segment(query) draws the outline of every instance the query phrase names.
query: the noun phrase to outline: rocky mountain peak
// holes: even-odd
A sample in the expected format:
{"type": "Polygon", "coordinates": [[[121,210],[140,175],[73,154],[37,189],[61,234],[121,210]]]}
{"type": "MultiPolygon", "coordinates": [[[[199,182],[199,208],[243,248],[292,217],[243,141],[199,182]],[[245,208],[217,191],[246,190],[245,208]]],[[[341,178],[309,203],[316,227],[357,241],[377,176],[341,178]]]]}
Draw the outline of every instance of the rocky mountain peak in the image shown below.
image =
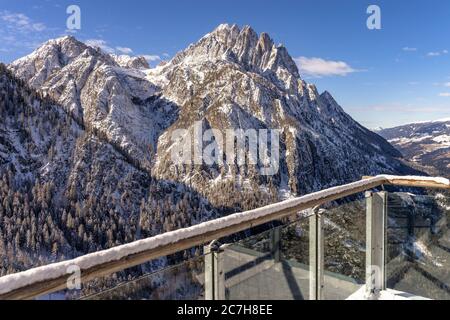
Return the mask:
{"type": "Polygon", "coordinates": [[[65,67],[87,50],[94,50],[76,39],[72,36],[65,36],[63,37],[47,41],[32,53],[11,63],[9,67],[16,75],[25,80],[29,81],[30,85],[36,88],[41,86],[53,73],[65,67]]]}
{"type": "Polygon", "coordinates": [[[260,34],[260,35],[257,46],[263,51],[267,51],[272,50],[273,45],[274,45],[273,41],[267,33],[264,32],[260,34]]]}
{"type": "Polygon", "coordinates": [[[341,109],[341,108],[329,91],[324,91],[320,96],[321,101],[331,108],[336,109],[336,108],[341,109]]]}
{"type": "Polygon", "coordinates": [[[222,45],[226,46],[230,46],[234,45],[235,41],[241,30],[240,29],[236,24],[231,25],[229,24],[220,24],[215,30],[208,34],[203,37],[204,38],[211,36],[215,37],[217,41],[219,41],[222,45]]]}
{"type": "Polygon", "coordinates": [[[132,57],[128,55],[117,55],[111,54],[111,56],[117,64],[121,67],[125,68],[144,69],[149,69],[150,67],[147,60],[142,56],[134,57],[132,57]]]}
{"type": "Polygon", "coordinates": [[[165,73],[169,79],[175,74],[180,73],[189,74],[191,69],[198,71],[204,68],[210,69],[212,65],[217,65],[226,66],[239,69],[243,72],[257,73],[284,90],[297,91],[298,83],[300,77],[297,66],[284,46],[275,44],[268,34],[264,32],[258,35],[250,26],[244,26],[241,30],[237,25],[221,24],[214,30],[203,37],[197,42],[191,45],[185,50],[176,55],[171,61],[162,67],[162,72],[158,69],[158,74],[165,73]]]}
{"type": "MultiPolygon", "coordinates": [[[[44,201],[40,195],[30,216],[39,210],[42,221],[46,220],[46,211],[71,217],[73,212],[82,224],[86,217],[96,223],[93,233],[75,239],[71,236],[79,234],[79,228],[63,222],[59,238],[71,240],[70,252],[93,251],[94,245],[111,247],[115,244],[134,240],[125,236],[106,242],[102,240],[112,225],[119,226],[117,234],[133,237],[132,232],[143,216],[142,236],[149,236],[199,222],[214,215],[242,211],[290,197],[360,179],[364,175],[391,173],[409,174],[412,170],[394,157],[400,156],[384,139],[362,127],[340,108],[328,92],[319,95],[316,87],[300,79],[297,67],[284,46],[276,45],[267,33],[257,34],[252,28],[223,24],[162,66],[150,70],[142,58],[111,55],[82,43],[70,36],[48,41],[33,53],[10,64],[3,78],[0,64],[0,99],[1,103],[0,132],[0,178],[12,176],[11,167],[15,168],[15,179],[36,179],[36,187],[24,182],[24,197],[36,194],[57,194],[50,210],[41,210],[44,201]],[[214,139],[220,148],[217,130],[226,138],[228,130],[239,129],[248,130],[281,131],[279,148],[270,151],[271,155],[278,153],[280,160],[272,174],[261,174],[264,162],[241,164],[228,157],[211,165],[188,162],[181,165],[172,161],[173,150],[180,150],[180,143],[193,147],[189,139],[180,142],[173,139],[175,130],[181,129],[194,139],[198,122],[203,130],[215,128],[214,139]],[[40,181],[51,182],[54,186],[38,189],[40,181]],[[27,82],[27,87],[12,78],[9,73],[27,82]],[[34,99],[37,95],[30,85],[46,100],[34,99]]],[[[51,240],[42,252],[47,257],[55,241],[51,240]]],[[[30,219],[26,218],[10,224],[15,227],[30,219]]],[[[10,208],[15,201],[8,196],[10,203],[3,201],[10,208]]],[[[9,195],[17,191],[12,189],[2,194],[9,195]]],[[[54,226],[48,226],[48,230],[59,230],[54,226]]],[[[57,242],[62,249],[66,244],[57,242]]],[[[18,207],[17,212],[27,212],[18,207]]]]}
{"type": "MultiPolygon", "coordinates": [[[[16,75],[47,94],[85,126],[93,129],[127,156],[131,161],[160,179],[180,181],[184,176],[205,176],[201,181],[191,183],[197,189],[207,188],[211,179],[225,179],[229,172],[225,168],[219,173],[213,168],[176,174],[168,167],[173,146],[170,136],[173,130],[192,128],[197,120],[213,128],[250,128],[281,129],[288,133],[281,153],[287,155],[276,180],[288,185],[285,189],[294,194],[311,191],[323,186],[323,181],[347,181],[360,175],[362,167],[367,174],[396,172],[401,164],[390,157],[395,156],[391,146],[381,138],[370,133],[345,113],[328,92],[320,94],[315,86],[301,79],[295,63],[283,45],[276,45],[267,33],[258,34],[249,25],[240,28],[236,25],[222,24],[180,53],[165,65],[150,70],[143,59],[108,54],[84,44],[70,36],[50,41],[31,55],[11,64],[10,68],[16,75]],[[334,171],[314,169],[324,168],[339,159],[334,171]],[[352,166],[347,166],[347,157],[351,154],[352,166]]],[[[258,179],[249,173],[248,179],[258,179]]]]}
{"type": "Polygon", "coordinates": [[[330,92],[326,90],[321,94],[321,98],[330,102],[336,103],[336,102],[333,97],[330,93],[330,92]]]}
{"type": "Polygon", "coordinates": [[[269,35],[264,32],[259,35],[256,32],[250,25],[246,25],[241,29],[235,24],[221,24],[212,32],[204,36],[204,38],[213,37],[217,39],[222,45],[226,46],[231,50],[238,42],[242,45],[248,45],[252,47],[260,46],[268,51],[272,50],[273,42],[269,35]]]}
{"type": "Polygon", "coordinates": [[[58,53],[60,57],[61,64],[68,64],[72,60],[77,57],[87,49],[89,48],[87,45],[72,36],[66,36],[51,40],[50,40],[42,45],[35,53],[42,54],[49,54],[49,51],[58,53]]]}

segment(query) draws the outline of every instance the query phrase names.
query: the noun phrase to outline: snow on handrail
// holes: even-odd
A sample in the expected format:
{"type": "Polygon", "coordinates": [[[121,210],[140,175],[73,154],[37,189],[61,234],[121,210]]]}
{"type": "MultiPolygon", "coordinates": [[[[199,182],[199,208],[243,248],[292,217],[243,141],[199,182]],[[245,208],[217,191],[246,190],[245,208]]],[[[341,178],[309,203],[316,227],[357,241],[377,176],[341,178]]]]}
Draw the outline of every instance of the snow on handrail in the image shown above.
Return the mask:
{"type": "Polygon", "coordinates": [[[411,176],[400,176],[384,175],[384,178],[388,180],[390,184],[407,186],[411,185],[412,186],[428,186],[436,188],[443,188],[447,189],[450,188],[450,183],[449,179],[440,177],[433,177],[411,176]]]}
{"type": "MultiPolygon", "coordinates": [[[[167,246],[208,234],[212,236],[216,232],[222,231],[233,226],[241,226],[241,229],[236,229],[230,234],[244,230],[244,226],[248,226],[249,221],[254,226],[267,222],[261,219],[270,217],[272,221],[282,217],[281,212],[295,213],[296,208],[299,211],[310,207],[314,205],[321,204],[385,184],[402,184],[410,186],[450,188],[450,183],[448,179],[411,176],[400,176],[380,175],[373,177],[368,177],[362,180],[348,184],[327,189],[256,209],[234,214],[206,222],[190,227],[169,232],[145,239],[89,254],[70,260],[51,264],[9,275],[0,278],[0,298],[11,298],[28,296],[23,294],[14,295],[9,293],[17,291],[30,289],[34,284],[39,284],[41,288],[37,292],[52,292],[58,290],[69,275],[68,270],[74,266],[78,266],[82,273],[93,268],[123,260],[131,256],[167,246]],[[42,289],[42,284],[60,278],[60,280],[48,287],[54,291],[42,289]],[[272,216],[280,212],[280,216],[272,216]]],[[[167,255],[177,251],[171,252],[160,250],[167,255]]],[[[205,236],[202,240],[206,243],[209,239],[205,236]]],[[[90,272],[91,279],[95,272],[90,272]]],[[[128,267],[134,266],[129,262],[128,267]]],[[[158,257],[152,255],[152,259],[158,257]]],[[[102,275],[106,274],[104,270],[102,275]]]]}

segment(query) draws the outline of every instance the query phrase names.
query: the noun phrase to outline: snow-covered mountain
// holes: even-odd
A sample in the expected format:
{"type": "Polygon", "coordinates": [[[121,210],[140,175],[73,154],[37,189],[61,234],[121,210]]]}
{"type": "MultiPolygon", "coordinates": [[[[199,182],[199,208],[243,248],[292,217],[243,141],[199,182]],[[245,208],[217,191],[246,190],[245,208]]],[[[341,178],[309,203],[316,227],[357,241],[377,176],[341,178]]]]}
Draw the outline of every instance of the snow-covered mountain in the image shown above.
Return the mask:
{"type": "MultiPolygon", "coordinates": [[[[224,24],[178,54],[169,63],[147,72],[147,79],[161,88],[162,95],[179,106],[180,111],[177,120],[158,140],[157,159],[165,159],[156,162],[153,171],[156,176],[179,179],[167,166],[171,144],[168,138],[173,129],[191,127],[194,121],[201,121],[205,128],[257,128],[282,129],[281,172],[274,178],[275,184],[293,194],[303,193],[360,178],[361,174],[375,174],[379,172],[404,172],[408,170],[395,159],[401,155],[382,138],[358,124],[343,110],[328,92],[320,94],[315,87],[301,79],[296,65],[284,46],[275,44],[265,32],[259,35],[251,28],[247,26],[241,29],[235,25],[224,24]]],[[[194,183],[202,184],[200,176],[207,188],[211,180],[220,181],[232,175],[228,169],[205,172],[203,167],[200,174],[193,174],[197,179],[194,183]]],[[[256,179],[245,174],[244,178],[256,179]]]]}
{"type": "Polygon", "coordinates": [[[380,130],[378,133],[387,139],[392,144],[400,150],[406,158],[418,164],[438,170],[438,174],[450,175],[450,119],[442,119],[433,121],[414,123],[387,129],[380,130]]]}
{"type": "MultiPolygon", "coordinates": [[[[0,121],[0,179],[5,200],[0,207],[0,219],[5,216],[25,219],[36,238],[10,221],[14,231],[0,230],[10,243],[17,237],[17,248],[29,249],[44,241],[43,249],[35,251],[41,262],[72,256],[197,223],[213,216],[257,207],[285,198],[360,179],[362,175],[414,173],[400,161],[400,153],[383,138],[360,125],[350,117],[328,92],[319,93],[314,85],[306,83],[300,76],[296,65],[284,46],[278,45],[265,33],[259,35],[251,28],[223,24],[169,61],[151,70],[142,57],[115,56],[89,46],[70,36],[48,41],[34,52],[8,65],[8,70],[2,70],[0,89],[7,104],[2,102],[1,111],[6,115],[0,121]],[[281,131],[280,169],[275,176],[260,176],[257,169],[260,165],[238,165],[224,161],[223,165],[189,165],[178,168],[171,160],[171,151],[175,146],[171,136],[175,129],[187,129],[192,132],[197,122],[205,129],[214,128],[222,132],[228,129],[277,129],[281,131]],[[33,215],[50,216],[47,229],[61,230],[53,237],[39,238],[44,232],[42,223],[33,230],[33,215]],[[15,199],[16,195],[33,202],[31,214],[15,199]],[[27,217],[11,214],[11,210],[32,215],[27,217]],[[22,112],[12,111],[15,105],[22,105],[22,112]]],[[[13,268],[22,269],[36,262],[32,259],[13,268]]],[[[13,254],[15,248],[6,248],[7,254],[13,254]]]]}
{"type": "Polygon", "coordinates": [[[171,124],[176,116],[175,105],[166,102],[157,95],[157,88],[151,83],[143,78],[142,68],[148,68],[145,59],[111,55],[103,53],[99,50],[88,46],[72,37],[64,37],[55,40],[51,40],[29,55],[12,63],[9,67],[14,74],[27,82],[32,87],[48,95],[84,126],[104,136],[107,141],[116,145],[133,159],[139,159],[140,166],[149,170],[151,159],[158,135],[171,124]]]}
{"type": "Polygon", "coordinates": [[[0,65],[0,276],[44,264],[85,254],[161,233],[170,230],[198,223],[220,213],[212,208],[206,199],[186,186],[172,182],[153,179],[148,172],[138,167],[122,150],[94,131],[85,128],[52,99],[31,88],[23,81],[15,77],[4,65],[0,65]]]}
{"type": "Polygon", "coordinates": [[[19,77],[27,81],[33,87],[49,95],[84,125],[116,146],[141,168],[152,173],[155,177],[186,183],[207,194],[212,185],[215,190],[230,181],[268,183],[267,179],[255,176],[248,167],[232,170],[232,164],[226,164],[221,168],[193,167],[180,171],[169,161],[173,143],[170,137],[174,129],[193,129],[194,123],[201,121],[203,128],[233,129],[280,129],[282,133],[281,170],[273,179],[274,184],[288,195],[303,193],[357,179],[363,174],[404,172],[408,169],[395,159],[401,155],[382,138],[358,124],[342,109],[328,92],[320,94],[315,87],[301,79],[296,65],[284,46],[275,44],[265,32],[259,35],[250,27],[223,24],[160,67],[150,70],[141,58],[118,57],[87,46],[70,36],[50,41],[30,55],[12,63],[9,67],[19,77]]]}

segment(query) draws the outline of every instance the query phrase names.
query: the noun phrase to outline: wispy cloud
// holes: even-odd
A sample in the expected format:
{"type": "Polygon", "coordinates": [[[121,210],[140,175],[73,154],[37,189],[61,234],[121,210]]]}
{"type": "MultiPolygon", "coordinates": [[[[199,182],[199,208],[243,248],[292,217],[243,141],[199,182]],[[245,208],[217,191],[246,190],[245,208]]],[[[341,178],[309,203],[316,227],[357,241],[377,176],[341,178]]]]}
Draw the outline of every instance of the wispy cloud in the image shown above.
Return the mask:
{"type": "Polygon", "coordinates": [[[344,61],[340,61],[326,60],[321,58],[315,57],[308,58],[303,56],[294,59],[298,67],[301,74],[304,75],[314,77],[342,76],[345,76],[351,73],[357,72],[363,70],[357,70],[352,67],[344,61]]]}
{"type": "Polygon", "coordinates": [[[450,97],[450,92],[443,92],[438,94],[440,95],[438,96],[443,97],[450,97]]]}
{"type": "Polygon", "coordinates": [[[387,112],[413,113],[422,113],[426,114],[441,113],[441,114],[448,113],[450,109],[448,105],[422,104],[417,104],[417,105],[409,103],[391,102],[393,103],[379,104],[375,105],[347,107],[348,110],[361,112],[364,111],[387,112]]]}
{"type": "Polygon", "coordinates": [[[450,88],[450,82],[435,82],[431,84],[434,86],[439,87],[443,87],[450,88]]]}
{"type": "Polygon", "coordinates": [[[408,52],[413,52],[417,51],[417,48],[411,47],[403,47],[402,50],[408,52]]]}
{"type": "MultiPolygon", "coordinates": [[[[132,55],[134,52],[134,50],[128,47],[120,46],[113,47],[106,41],[102,39],[89,39],[85,41],[86,44],[92,47],[99,48],[103,51],[110,54],[118,54],[132,55]]],[[[158,55],[151,55],[147,54],[145,55],[140,55],[143,57],[149,62],[156,62],[162,60],[160,56],[158,55]]]]}
{"type": "Polygon", "coordinates": [[[0,12],[0,19],[5,23],[7,28],[22,32],[42,32],[47,28],[45,24],[38,22],[34,21],[23,13],[13,13],[5,10],[0,12]]]}
{"type": "Polygon", "coordinates": [[[428,52],[427,55],[429,57],[435,57],[440,56],[446,54],[448,54],[448,50],[444,50],[446,49],[440,51],[428,52]]]}
{"type": "Polygon", "coordinates": [[[115,47],[116,51],[120,52],[120,53],[129,55],[133,53],[133,50],[131,48],[125,47],[115,47]]]}
{"type": "Polygon", "coordinates": [[[152,62],[160,61],[161,59],[162,58],[158,55],[143,55],[143,56],[147,61],[152,62]]]}
{"type": "Polygon", "coordinates": [[[22,13],[4,10],[0,10],[0,43],[9,48],[9,51],[22,51],[37,48],[41,43],[49,38],[49,34],[53,31],[44,24],[44,23],[37,21],[22,13]]]}
{"type": "Polygon", "coordinates": [[[95,48],[99,48],[105,52],[108,53],[112,54],[116,53],[116,50],[112,47],[109,46],[105,40],[101,39],[89,39],[84,42],[87,44],[87,45],[95,48]]]}

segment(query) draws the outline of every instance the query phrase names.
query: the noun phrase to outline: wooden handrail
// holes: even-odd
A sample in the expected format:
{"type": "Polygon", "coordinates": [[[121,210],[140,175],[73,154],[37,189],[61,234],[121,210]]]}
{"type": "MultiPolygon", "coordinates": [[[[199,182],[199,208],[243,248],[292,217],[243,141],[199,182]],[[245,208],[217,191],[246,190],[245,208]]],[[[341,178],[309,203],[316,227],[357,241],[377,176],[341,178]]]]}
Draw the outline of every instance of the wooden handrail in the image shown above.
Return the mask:
{"type": "Polygon", "coordinates": [[[369,190],[385,184],[403,185],[411,187],[450,188],[449,184],[442,180],[427,180],[383,175],[374,177],[365,177],[360,181],[310,194],[297,198],[284,201],[280,203],[252,210],[205,222],[196,226],[170,232],[157,236],[94,253],[74,259],[44,266],[5,276],[0,278],[0,299],[32,299],[39,296],[65,289],[67,281],[71,274],[67,273],[67,267],[77,265],[80,269],[82,283],[132,267],[160,257],[165,256],[230,235],[272,221],[288,217],[301,211],[361,192],[369,190]],[[97,255],[102,258],[97,263],[97,255]],[[109,260],[104,257],[115,257],[109,260]],[[121,250],[126,253],[120,255],[121,250]],[[127,253],[132,248],[132,253],[127,253]]]}
{"type": "MultiPolygon", "coordinates": [[[[419,177],[408,177],[383,175],[385,176],[388,182],[386,184],[398,186],[409,187],[429,188],[442,189],[450,189],[449,183],[444,183],[445,178],[430,178],[429,180],[417,179],[419,177]],[[441,182],[438,180],[444,180],[441,182]]],[[[365,180],[375,178],[372,176],[363,176],[362,179],[365,180]]]]}

